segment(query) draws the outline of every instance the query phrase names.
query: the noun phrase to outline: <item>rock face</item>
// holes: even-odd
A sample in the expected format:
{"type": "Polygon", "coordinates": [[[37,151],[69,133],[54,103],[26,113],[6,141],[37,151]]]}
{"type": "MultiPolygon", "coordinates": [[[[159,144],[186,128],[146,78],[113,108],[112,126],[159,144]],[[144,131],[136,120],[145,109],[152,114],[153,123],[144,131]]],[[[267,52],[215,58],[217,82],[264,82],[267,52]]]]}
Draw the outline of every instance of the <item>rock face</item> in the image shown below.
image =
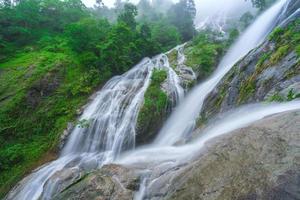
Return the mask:
{"type": "MultiPolygon", "coordinates": [[[[300,30],[300,23],[298,19],[300,15],[300,11],[298,14],[296,13],[280,27],[275,29],[264,43],[260,46],[252,51],[235,65],[231,70],[222,80],[216,88],[208,97],[204,103],[203,110],[201,114],[201,121],[206,121],[202,119],[208,119],[215,114],[226,111],[243,104],[266,101],[282,101],[291,100],[299,97],[300,75],[300,59],[298,49],[300,30]]],[[[298,1],[290,1],[296,5],[298,1]]]]}
{"type": "Polygon", "coordinates": [[[126,200],[133,199],[134,193],[138,189],[139,185],[139,176],[131,170],[117,165],[108,165],[83,177],[79,180],[68,187],[60,193],[56,195],[53,199],[58,200],[95,200],[126,200]]]}
{"type": "Polygon", "coordinates": [[[208,144],[208,148],[198,157],[196,161],[184,167],[176,173],[168,184],[172,186],[166,196],[158,198],[188,200],[196,199],[215,200],[227,200],[238,199],[243,200],[266,199],[275,200],[300,199],[300,136],[299,132],[300,128],[300,112],[293,112],[270,117],[261,121],[257,122],[250,126],[233,132],[228,135],[216,139],[214,143],[208,144]]]}

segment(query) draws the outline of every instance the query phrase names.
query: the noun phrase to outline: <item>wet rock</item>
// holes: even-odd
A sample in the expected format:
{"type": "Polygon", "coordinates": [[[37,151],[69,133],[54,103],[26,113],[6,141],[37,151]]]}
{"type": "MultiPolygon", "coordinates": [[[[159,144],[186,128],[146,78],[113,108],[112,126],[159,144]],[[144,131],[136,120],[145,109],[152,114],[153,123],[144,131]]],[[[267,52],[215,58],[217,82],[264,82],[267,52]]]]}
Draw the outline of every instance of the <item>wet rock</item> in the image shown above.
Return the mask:
{"type": "Polygon", "coordinates": [[[67,128],[64,130],[62,136],[61,134],[59,149],[62,150],[67,141],[67,140],[69,136],[72,132],[75,127],[74,123],[69,122],[67,125],[67,128]]]}
{"type": "MultiPolygon", "coordinates": [[[[202,119],[208,119],[216,114],[224,112],[244,104],[254,103],[264,101],[275,101],[278,94],[282,95],[283,99],[287,99],[287,95],[290,90],[298,91],[297,86],[300,81],[298,77],[300,72],[300,58],[296,53],[293,45],[285,52],[281,56],[278,56],[278,50],[280,46],[278,46],[278,41],[271,41],[268,38],[264,43],[250,52],[236,64],[220,82],[216,88],[209,94],[204,103],[201,115],[202,119]]],[[[282,25],[282,28],[286,28],[294,20],[290,20],[288,24],[282,25]]],[[[281,41],[280,45],[290,45],[285,41],[281,41]]],[[[298,23],[295,27],[299,27],[298,23]]]]}
{"type": "Polygon", "coordinates": [[[68,187],[73,183],[79,180],[84,176],[84,172],[82,171],[78,168],[68,168],[57,172],[45,183],[44,190],[43,194],[42,194],[40,199],[50,199],[54,194],[59,193],[66,189],[68,187]]]}
{"type": "Polygon", "coordinates": [[[258,199],[278,199],[282,200],[291,199],[295,200],[300,198],[300,137],[299,133],[300,127],[300,111],[275,115],[255,123],[245,128],[234,131],[227,135],[222,136],[207,144],[207,148],[190,163],[164,172],[158,169],[157,176],[154,171],[152,176],[160,177],[165,175],[151,187],[148,195],[148,199],[178,199],[182,200],[199,199],[207,200],[258,199]]]}
{"type": "Polygon", "coordinates": [[[64,199],[65,200],[70,199],[83,200],[87,199],[92,200],[97,200],[101,199],[106,200],[126,200],[133,199],[134,193],[139,187],[139,175],[132,170],[118,165],[108,165],[96,171],[90,173],[71,185],[60,193],[56,195],[53,199],[58,200],[64,199]]]}

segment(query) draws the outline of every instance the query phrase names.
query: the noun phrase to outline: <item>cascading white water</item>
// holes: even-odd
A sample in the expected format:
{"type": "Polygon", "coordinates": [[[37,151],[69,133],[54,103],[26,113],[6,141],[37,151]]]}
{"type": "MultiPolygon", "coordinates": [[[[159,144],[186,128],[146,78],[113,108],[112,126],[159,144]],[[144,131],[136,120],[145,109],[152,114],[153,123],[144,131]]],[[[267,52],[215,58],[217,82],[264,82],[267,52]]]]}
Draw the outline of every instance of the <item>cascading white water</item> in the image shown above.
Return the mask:
{"type": "Polygon", "coordinates": [[[293,102],[283,103],[257,104],[247,105],[239,108],[235,110],[224,114],[222,119],[218,119],[206,127],[201,133],[201,135],[192,142],[188,144],[180,146],[164,146],[160,147],[154,146],[146,146],[134,151],[128,152],[121,157],[118,161],[119,164],[128,165],[138,164],[142,164],[146,166],[154,166],[161,165],[165,162],[173,162],[173,165],[179,164],[187,161],[193,157],[198,155],[205,143],[215,138],[230,132],[247,126],[254,122],[264,118],[268,116],[284,112],[300,110],[300,101],[291,101],[293,102]]]}
{"type": "Polygon", "coordinates": [[[170,66],[166,55],[162,54],[152,59],[146,58],[139,64],[123,75],[112,78],[97,94],[93,101],[85,110],[79,121],[85,121],[84,127],[78,126],[73,130],[67,143],[63,150],[59,159],[48,164],[42,167],[27,177],[9,193],[6,199],[22,200],[49,199],[56,193],[61,183],[59,173],[69,170],[78,174],[84,171],[88,171],[102,166],[105,164],[113,162],[119,156],[122,151],[135,148],[135,131],[138,113],[143,101],[144,94],[150,83],[153,69],[157,68],[166,70],[168,75],[167,80],[169,94],[173,101],[174,105],[183,97],[183,89],[180,85],[180,79],[170,66]]]}
{"type": "Polygon", "coordinates": [[[208,94],[212,91],[229,70],[233,67],[235,63],[263,41],[277,23],[278,18],[287,1],[288,0],[281,0],[260,16],[245,32],[232,47],[220,63],[217,69],[210,78],[205,81],[190,92],[183,103],[178,107],[168,120],[165,125],[161,130],[155,141],[156,146],[172,145],[181,140],[185,139],[194,128],[196,120],[202,108],[203,103],[208,94]]]}

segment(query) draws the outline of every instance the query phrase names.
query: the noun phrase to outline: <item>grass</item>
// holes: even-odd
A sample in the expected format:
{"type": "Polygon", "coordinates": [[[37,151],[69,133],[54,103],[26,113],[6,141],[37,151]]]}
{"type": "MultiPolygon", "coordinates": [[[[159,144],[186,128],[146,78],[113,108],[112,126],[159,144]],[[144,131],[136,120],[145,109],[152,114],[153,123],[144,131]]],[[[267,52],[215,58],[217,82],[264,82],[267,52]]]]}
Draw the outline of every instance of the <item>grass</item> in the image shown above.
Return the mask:
{"type": "Polygon", "coordinates": [[[282,46],[277,49],[275,53],[273,53],[270,59],[271,64],[275,64],[279,62],[289,51],[290,47],[291,46],[287,44],[287,45],[282,46]]]}
{"type": "Polygon", "coordinates": [[[241,84],[239,95],[238,103],[240,104],[245,101],[254,94],[256,87],[255,78],[256,77],[252,76],[250,77],[245,81],[241,84]]]}

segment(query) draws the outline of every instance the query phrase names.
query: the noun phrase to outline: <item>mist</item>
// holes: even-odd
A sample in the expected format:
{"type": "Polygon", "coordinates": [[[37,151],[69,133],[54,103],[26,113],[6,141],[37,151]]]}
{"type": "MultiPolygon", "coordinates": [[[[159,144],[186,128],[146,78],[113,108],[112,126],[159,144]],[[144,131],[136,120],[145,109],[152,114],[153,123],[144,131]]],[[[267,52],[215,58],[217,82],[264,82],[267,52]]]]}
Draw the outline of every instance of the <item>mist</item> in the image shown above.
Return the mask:
{"type": "MultiPolygon", "coordinates": [[[[243,14],[248,11],[255,12],[255,10],[252,6],[250,1],[240,0],[195,0],[197,11],[197,15],[195,19],[195,23],[196,27],[199,27],[203,25],[203,23],[208,23],[212,21],[222,20],[230,18],[238,18],[243,14]]],[[[86,6],[91,7],[95,4],[95,0],[83,0],[86,6]]],[[[104,4],[109,7],[113,7],[115,1],[109,0],[103,0],[104,4]]],[[[129,2],[135,3],[135,4],[139,2],[139,0],[130,0],[129,2]]],[[[175,3],[179,1],[180,0],[171,0],[175,3]]]]}

